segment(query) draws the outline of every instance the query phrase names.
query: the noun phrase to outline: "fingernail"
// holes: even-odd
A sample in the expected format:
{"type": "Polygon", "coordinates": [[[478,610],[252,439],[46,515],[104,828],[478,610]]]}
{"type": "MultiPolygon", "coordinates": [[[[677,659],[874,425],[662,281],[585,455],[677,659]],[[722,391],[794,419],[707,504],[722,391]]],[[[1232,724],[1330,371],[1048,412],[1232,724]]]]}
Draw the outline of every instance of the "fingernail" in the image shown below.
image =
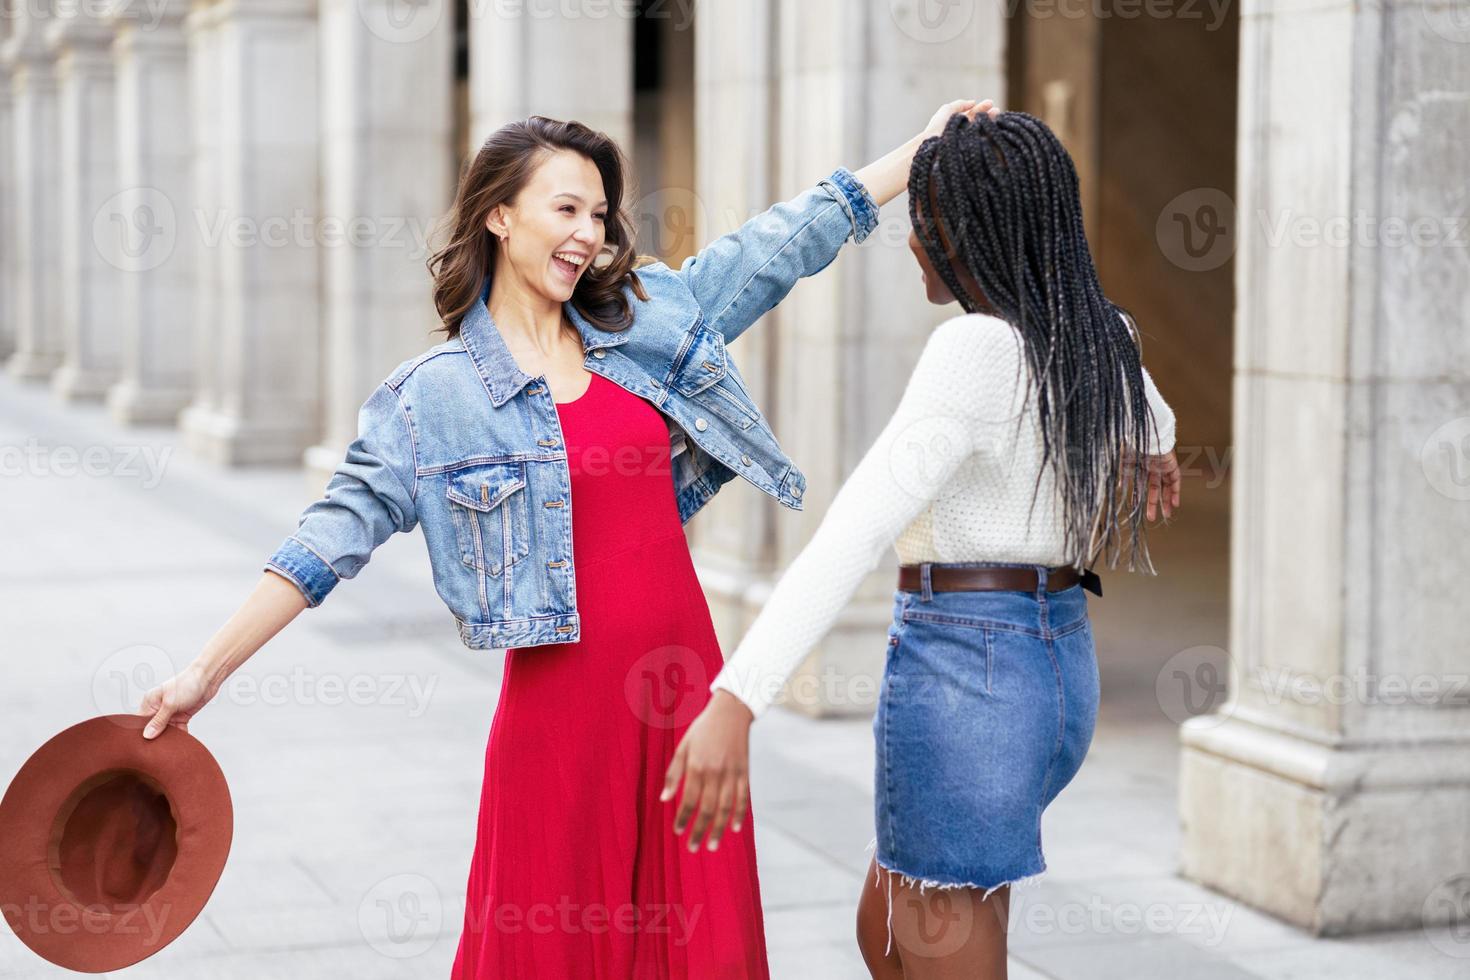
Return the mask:
{"type": "Polygon", "coordinates": [[[156,733],[156,728],[151,725],[145,727],[143,734],[145,738],[152,738],[156,733]]]}
{"type": "Polygon", "coordinates": [[[709,845],[709,851],[713,852],[718,849],[718,841],[712,841],[709,845]]]}
{"type": "Polygon", "coordinates": [[[666,789],[660,794],[659,801],[666,801],[669,799],[670,795],[669,791],[666,789]]]}

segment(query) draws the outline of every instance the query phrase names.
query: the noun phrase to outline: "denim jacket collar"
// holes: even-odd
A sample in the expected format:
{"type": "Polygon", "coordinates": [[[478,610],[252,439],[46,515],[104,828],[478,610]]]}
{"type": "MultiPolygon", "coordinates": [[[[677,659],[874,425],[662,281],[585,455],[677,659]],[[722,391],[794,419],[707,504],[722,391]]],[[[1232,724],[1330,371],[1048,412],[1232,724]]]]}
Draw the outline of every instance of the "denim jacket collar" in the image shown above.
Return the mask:
{"type": "MultiPolygon", "coordinates": [[[[479,297],[461,320],[459,335],[486,387],[493,405],[498,408],[523,388],[532,378],[519,368],[489,313],[487,304],[491,282],[487,275],[479,297]]],[[[599,329],[590,323],[569,300],[563,304],[563,311],[580,333],[586,353],[598,348],[617,346],[629,340],[628,331],[610,332],[599,329]]]]}

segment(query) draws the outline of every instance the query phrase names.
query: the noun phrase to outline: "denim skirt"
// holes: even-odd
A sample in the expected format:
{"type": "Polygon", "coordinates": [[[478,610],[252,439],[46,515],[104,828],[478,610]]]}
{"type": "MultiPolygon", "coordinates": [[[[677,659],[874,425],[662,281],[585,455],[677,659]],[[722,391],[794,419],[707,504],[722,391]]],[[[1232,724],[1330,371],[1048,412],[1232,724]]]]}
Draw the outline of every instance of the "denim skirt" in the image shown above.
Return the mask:
{"type": "Polygon", "coordinates": [[[1098,674],[1085,590],[1079,584],[1058,592],[1047,592],[1044,567],[1002,562],[929,563],[930,567],[1036,567],[1040,577],[1035,591],[980,590],[970,591],[896,590],[880,698],[873,722],[876,750],[875,783],[876,860],[879,866],[922,885],[992,889],[1039,875],[1046,869],[1041,840],[1041,813],[1077,772],[1092,740],[1099,694],[1098,674]]]}

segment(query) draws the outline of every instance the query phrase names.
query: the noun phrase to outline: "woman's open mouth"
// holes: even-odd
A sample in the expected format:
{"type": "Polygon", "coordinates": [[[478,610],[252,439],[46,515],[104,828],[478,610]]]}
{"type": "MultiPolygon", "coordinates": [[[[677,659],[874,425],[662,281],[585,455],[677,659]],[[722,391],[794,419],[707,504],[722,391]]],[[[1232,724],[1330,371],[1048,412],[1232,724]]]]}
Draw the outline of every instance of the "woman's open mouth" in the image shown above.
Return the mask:
{"type": "Polygon", "coordinates": [[[586,256],[573,252],[559,252],[552,255],[552,263],[559,275],[570,283],[574,283],[579,275],[581,267],[586,261],[586,256]]]}

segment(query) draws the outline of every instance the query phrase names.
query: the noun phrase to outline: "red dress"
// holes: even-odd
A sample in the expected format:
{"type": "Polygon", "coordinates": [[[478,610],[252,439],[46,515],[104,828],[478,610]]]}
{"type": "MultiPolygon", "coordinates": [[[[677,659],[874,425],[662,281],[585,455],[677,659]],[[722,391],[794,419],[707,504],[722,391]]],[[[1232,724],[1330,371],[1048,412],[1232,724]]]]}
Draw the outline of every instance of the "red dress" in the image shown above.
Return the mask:
{"type": "Polygon", "coordinates": [[[685,730],[709,699],[708,685],[724,662],[674,501],[668,428],[656,407],[596,373],[581,398],[557,405],[571,472],[575,599],[581,619],[581,641],[509,650],[488,743],[476,842],[468,879],[465,921],[452,973],[453,980],[684,980],[769,978],[750,815],[738,833],[727,830],[717,851],[688,852],[689,829],[677,837],[671,830],[679,796],[666,803],[658,800],[669,761],[685,730]]]}

